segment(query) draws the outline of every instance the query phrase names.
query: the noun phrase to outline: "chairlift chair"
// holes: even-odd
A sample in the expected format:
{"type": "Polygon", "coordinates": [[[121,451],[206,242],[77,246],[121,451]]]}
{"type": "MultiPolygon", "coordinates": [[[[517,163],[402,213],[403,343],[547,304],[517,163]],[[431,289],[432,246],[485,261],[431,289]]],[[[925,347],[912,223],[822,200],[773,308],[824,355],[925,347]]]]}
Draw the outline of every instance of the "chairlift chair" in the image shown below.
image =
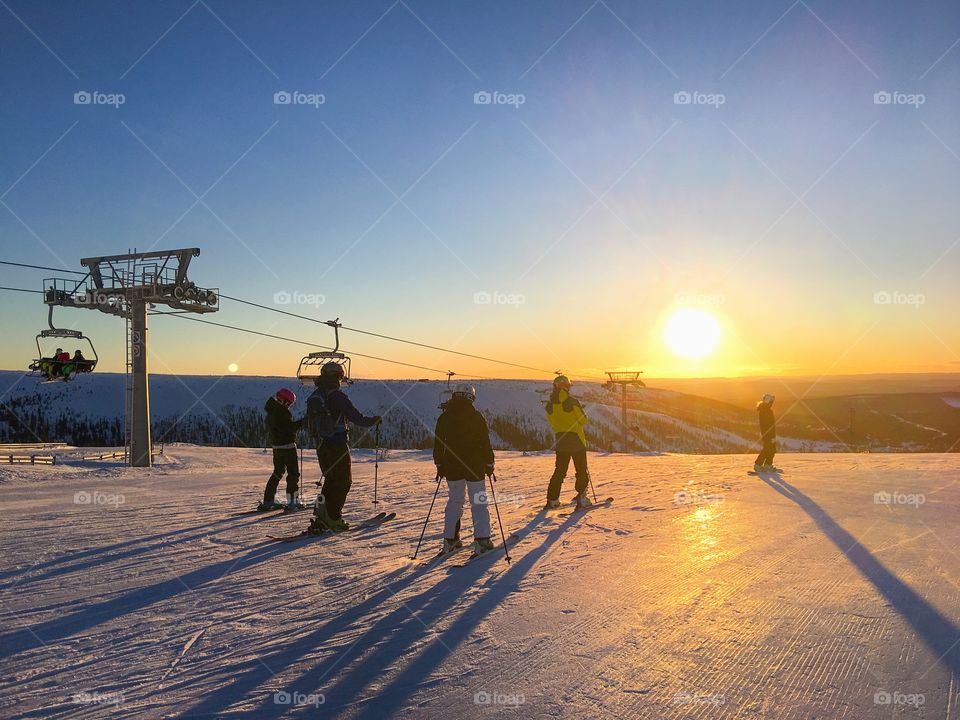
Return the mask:
{"type": "Polygon", "coordinates": [[[339,319],[325,323],[334,329],[335,337],[335,345],[333,349],[328,351],[321,351],[310,353],[301,359],[297,372],[298,379],[303,385],[312,384],[319,378],[323,366],[331,362],[339,364],[344,369],[344,383],[351,383],[351,358],[344,353],[339,351],[339,335],[338,331],[340,326],[339,319]]]}
{"type": "Polygon", "coordinates": [[[439,393],[439,403],[438,408],[444,410],[452,398],[453,394],[453,389],[451,385],[452,378],[456,373],[452,371],[447,371],[446,387],[439,393]]]}
{"type": "Polygon", "coordinates": [[[28,369],[32,372],[46,375],[54,380],[69,381],[76,373],[88,373],[94,370],[98,361],[98,356],[94,345],[90,339],[79,330],[56,328],[52,322],[53,308],[51,304],[48,319],[49,329],[43,330],[36,336],[37,354],[37,359],[30,364],[28,369]],[[84,360],[74,360],[72,356],[69,361],[58,361],[51,356],[45,356],[40,342],[49,338],[71,339],[85,342],[89,348],[90,356],[84,355],[84,360]]]}

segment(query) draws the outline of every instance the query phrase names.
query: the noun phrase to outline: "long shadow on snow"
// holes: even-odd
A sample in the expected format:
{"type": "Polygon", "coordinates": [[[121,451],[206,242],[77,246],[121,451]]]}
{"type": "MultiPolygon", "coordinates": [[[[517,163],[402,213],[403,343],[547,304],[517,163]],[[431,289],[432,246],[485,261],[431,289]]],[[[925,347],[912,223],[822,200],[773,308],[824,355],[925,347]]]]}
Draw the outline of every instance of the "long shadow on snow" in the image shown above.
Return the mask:
{"type": "Polygon", "coordinates": [[[960,629],[884,566],[855,538],[808,496],[777,476],[776,481],[766,478],[760,478],[772,488],[797,504],[809,515],[823,532],[857,569],[900,614],[921,638],[933,654],[955,674],[960,674],[960,648],[957,644],[960,629]]]}
{"type": "MultiPolygon", "coordinates": [[[[452,572],[444,581],[408,601],[377,623],[383,629],[379,634],[375,625],[370,637],[387,636],[391,638],[340,677],[325,693],[330,715],[353,708],[364,689],[398,664],[398,659],[419,642],[430,637],[435,638],[416,657],[412,658],[393,680],[359,708],[358,720],[379,720],[401,706],[486,617],[520,587],[520,583],[564,533],[585,516],[573,514],[547,533],[542,543],[515,562],[481,595],[467,607],[462,606],[462,597],[489,569],[489,561],[479,561],[476,568],[469,567],[452,572]],[[432,628],[438,622],[449,618],[453,610],[462,607],[462,612],[439,636],[432,628]]],[[[323,673],[319,666],[297,680],[291,687],[318,687],[325,676],[334,672],[337,664],[350,662],[345,656],[336,660],[323,673]]],[[[525,537],[549,518],[541,513],[515,534],[525,537]]],[[[343,654],[359,658],[360,650],[343,654]]],[[[268,711],[264,706],[258,712],[268,711]]]]}
{"type": "Polygon", "coordinates": [[[195,590],[220,579],[228,572],[241,571],[271,560],[294,549],[296,544],[267,542],[256,547],[240,558],[230,558],[175,577],[130,591],[113,599],[83,608],[68,615],[20,629],[0,634],[0,657],[6,658],[44,644],[49,644],[80,633],[103,623],[143,609],[173,597],[181,593],[195,590]]]}
{"type": "MultiPolygon", "coordinates": [[[[489,562],[482,560],[465,568],[452,570],[429,589],[382,617],[363,631],[360,641],[290,683],[288,689],[308,694],[317,691],[324,679],[371,644],[364,639],[375,640],[392,635],[391,639],[340,680],[326,695],[327,703],[323,707],[323,717],[331,717],[343,708],[329,704],[333,697],[355,697],[363,688],[376,679],[421,637],[432,634],[428,626],[433,622],[448,615],[464,592],[489,570],[489,562]]],[[[429,567],[415,571],[394,585],[384,578],[382,588],[358,605],[269,655],[243,663],[248,669],[229,685],[213,691],[191,709],[183,713],[184,717],[223,717],[226,708],[260,688],[265,696],[262,705],[251,713],[254,717],[275,718],[290,712],[289,706],[273,704],[271,691],[261,689],[275,677],[272,669],[295,667],[308,655],[360,622],[430,571],[429,567]]],[[[573,516],[552,530],[543,544],[515,563],[487,594],[461,616],[442,638],[448,646],[458,645],[481,620],[510,594],[548,548],[560,538],[564,530],[577,521],[578,516],[573,516]]],[[[434,648],[436,641],[417,663],[418,674],[429,674],[446,656],[443,645],[439,645],[439,654],[434,648]]],[[[549,518],[539,513],[515,534],[523,538],[549,518]]],[[[385,713],[368,709],[367,717],[381,719],[385,713]]],[[[403,694],[396,699],[398,703],[414,689],[400,685],[403,694]]]]}
{"type": "Polygon", "coordinates": [[[190,527],[133,539],[62,556],[36,564],[25,570],[13,570],[0,573],[0,578],[6,579],[39,569],[50,568],[45,572],[9,582],[0,584],[0,591],[15,586],[22,587],[45,579],[101,566],[104,561],[103,555],[117,549],[128,548],[124,551],[105,558],[111,562],[151,551],[157,549],[217,534],[252,522],[242,523],[243,517],[232,517],[190,527]],[[227,523],[236,523],[215,531],[189,533],[227,523]],[[82,562],[62,568],[57,567],[82,558],[89,558],[82,562]],[[138,547],[130,547],[152,542],[153,544],[138,547]]]}

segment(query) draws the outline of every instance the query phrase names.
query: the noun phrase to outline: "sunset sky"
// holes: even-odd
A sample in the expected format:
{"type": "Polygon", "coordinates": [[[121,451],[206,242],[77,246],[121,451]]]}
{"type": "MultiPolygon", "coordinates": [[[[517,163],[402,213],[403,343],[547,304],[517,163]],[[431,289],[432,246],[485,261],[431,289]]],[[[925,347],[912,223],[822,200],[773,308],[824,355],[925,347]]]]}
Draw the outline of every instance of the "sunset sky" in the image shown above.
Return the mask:
{"type": "MultiPolygon", "coordinates": [[[[938,3],[794,2],[445,2],[257,3],[204,0],[145,5],[115,2],[57,5],[10,0],[0,10],[3,154],[0,158],[0,259],[79,270],[82,256],[199,246],[190,277],[226,294],[351,326],[587,378],[618,367],[642,368],[648,376],[809,375],[873,372],[960,371],[960,202],[960,4],[938,3]],[[120,94],[123,104],[74,104],[77,92],[120,94]],[[673,334],[696,336],[679,348],[664,337],[676,311],[688,311],[673,334]],[[701,348],[702,332],[716,332],[715,346],[701,348]],[[275,104],[277,92],[291,93],[291,104],[275,104]]],[[[152,317],[151,372],[189,374],[292,374],[305,347],[166,317],[152,317]]],[[[467,375],[538,378],[537,374],[344,332],[343,348],[467,375]]],[[[1,369],[25,369],[47,316],[40,296],[3,292],[1,369]]],[[[225,301],[212,320],[323,344],[333,339],[324,327],[225,301]]],[[[95,342],[105,370],[123,370],[123,321],[84,310],[63,310],[57,324],[84,330],[95,342]]],[[[441,377],[437,373],[357,359],[353,371],[361,377],[441,377]]],[[[36,289],[50,273],[0,266],[0,285],[36,289]]]]}

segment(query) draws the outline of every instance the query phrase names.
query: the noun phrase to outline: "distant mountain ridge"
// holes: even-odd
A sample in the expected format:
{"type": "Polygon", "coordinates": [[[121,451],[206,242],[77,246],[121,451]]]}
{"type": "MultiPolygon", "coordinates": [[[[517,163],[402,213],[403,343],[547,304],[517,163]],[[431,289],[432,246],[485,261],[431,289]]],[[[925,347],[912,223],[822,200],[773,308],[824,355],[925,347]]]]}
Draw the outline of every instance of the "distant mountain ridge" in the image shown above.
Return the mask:
{"type": "MultiPolygon", "coordinates": [[[[817,397],[794,403],[786,393],[778,402],[781,449],[798,451],[946,451],[960,441],[960,393],[907,393],[817,397]]],[[[151,410],[153,439],[212,445],[257,447],[264,445],[263,404],[279,387],[290,387],[299,395],[293,414],[301,416],[311,389],[288,378],[251,376],[179,376],[156,374],[151,376],[151,410]]],[[[68,383],[39,383],[37,379],[15,371],[0,371],[0,442],[59,441],[91,446],[122,445],[124,434],[124,375],[97,372],[68,383]]],[[[698,453],[740,453],[753,451],[757,445],[756,412],[730,403],[652,386],[632,392],[629,404],[629,450],[698,453]]],[[[360,380],[346,390],[361,412],[385,415],[380,442],[393,448],[429,448],[445,381],[403,380],[360,380]]],[[[550,382],[523,380],[474,381],[478,391],[477,406],[487,418],[496,448],[527,451],[548,450],[553,442],[543,408],[550,382]]],[[[619,396],[593,382],[573,386],[591,418],[586,432],[591,449],[606,451],[622,450],[619,396]]],[[[356,447],[373,446],[373,437],[362,432],[353,433],[356,447]]]]}

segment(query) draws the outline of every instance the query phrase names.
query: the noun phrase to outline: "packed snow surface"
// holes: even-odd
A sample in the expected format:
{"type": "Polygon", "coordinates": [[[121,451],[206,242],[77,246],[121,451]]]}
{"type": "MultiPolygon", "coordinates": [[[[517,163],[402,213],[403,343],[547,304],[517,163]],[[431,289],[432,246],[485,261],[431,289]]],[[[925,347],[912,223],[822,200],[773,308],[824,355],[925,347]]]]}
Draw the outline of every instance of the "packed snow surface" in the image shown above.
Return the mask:
{"type": "MultiPolygon", "coordinates": [[[[578,514],[540,512],[552,456],[499,452],[497,492],[505,531],[518,536],[508,564],[500,551],[457,569],[465,553],[432,565],[410,562],[436,483],[428,454],[396,450],[378,465],[381,508],[398,512],[398,519],[373,530],[284,544],[265,537],[300,530],[309,517],[237,515],[254,506],[270,467],[264,451],[173,445],[152,470],[78,461],[69,450],[55,450],[65,461],[52,467],[0,466],[2,524],[0,717],[175,717],[486,718],[957,718],[960,672],[960,528],[960,458],[956,455],[780,455],[781,477],[748,476],[748,456],[589,455],[597,496],[615,496],[613,505],[578,514]]],[[[346,519],[357,521],[373,513],[373,455],[358,451],[346,519]]],[[[429,558],[440,545],[443,486],[419,559],[429,558]]],[[[306,456],[306,487],[313,494],[318,470],[306,456]]]]}

